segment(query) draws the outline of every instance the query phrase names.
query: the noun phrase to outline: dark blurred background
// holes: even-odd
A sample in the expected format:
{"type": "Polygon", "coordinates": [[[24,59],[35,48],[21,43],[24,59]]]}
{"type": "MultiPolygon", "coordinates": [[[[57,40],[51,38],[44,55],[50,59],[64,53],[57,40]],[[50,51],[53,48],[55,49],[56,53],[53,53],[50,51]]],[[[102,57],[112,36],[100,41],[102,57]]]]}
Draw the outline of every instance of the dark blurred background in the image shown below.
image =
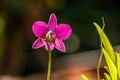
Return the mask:
{"type": "MultiPolygon", "coordinates": [[[[56,59],[60,57],[65,55],[74,54],[78,52],[93,50],[98,49],[100,45],[99,37],[95,28],[93,25],[93,22],[97,22],[101,27],[102,25],[102,17],[104,17],[105,23],[105,32],[108,36],[113,46],[119,45],[120,43],[120,36],[119,38],[120,30],[120,3],[116,0],[0,0],[0,74],[23,75],[21,76],[23,76],[36,72],[41,72],[46,71],[47,63],[47,53],[44,49],[44,47],[37,50],[33,50],[31,47],[33,43],[36,38],[32,32],[32,28],[31,30],[32,24],[36,21],[43,21],[48,22],[49,17],[51,13],[55,13],[57,17],[58,21],[58,25],[60,23],[65,23],[70,24],[73,30],[72,36],[66,41],[65,40],[66,49],[67,47],[67,51],[66,53],[62,53],[58,51],[55,49],[53,52],[53,57],[56,59]]],[[[53,64],[54,66],[54,61],[53,64]]]]}

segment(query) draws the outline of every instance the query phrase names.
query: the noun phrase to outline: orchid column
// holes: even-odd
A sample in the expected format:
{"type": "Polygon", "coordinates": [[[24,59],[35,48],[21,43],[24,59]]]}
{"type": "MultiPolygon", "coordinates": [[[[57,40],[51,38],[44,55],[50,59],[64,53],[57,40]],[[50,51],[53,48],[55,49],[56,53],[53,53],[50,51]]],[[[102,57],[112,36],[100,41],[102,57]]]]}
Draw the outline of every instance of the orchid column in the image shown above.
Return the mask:
{"type": "Polygon", "coordinates": [[[48,23],[47,25],[45,22],[41,21],[37,21],[33,24],[32,29],[34,34],[37,38],[37,40],[33,43],[32,47],[33,49],[37,49],[42,47],[45,46],[45,48],[48,52],[48,67],[47,80],[50,80],[51,78],[51,52],[54,48],[54,47],[60,51],[65,52],[66,52],[66,49],[64,44],[62,40],[65,40],[69,38],[72,32],[72,30],[70,26],[71,25],[65,24],[61,24],[57,25],[57,19],[54,13],[53,12],[50,16],[48,23]]]}

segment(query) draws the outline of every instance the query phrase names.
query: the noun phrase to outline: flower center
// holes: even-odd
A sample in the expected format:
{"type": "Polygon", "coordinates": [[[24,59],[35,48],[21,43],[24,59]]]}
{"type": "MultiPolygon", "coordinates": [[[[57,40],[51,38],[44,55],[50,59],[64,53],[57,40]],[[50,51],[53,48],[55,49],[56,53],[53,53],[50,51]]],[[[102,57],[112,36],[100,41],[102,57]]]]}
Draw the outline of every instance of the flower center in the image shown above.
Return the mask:
{"type": "Polygon", "coordinates": [[[47,33],[46,38],[46,39],[48,42],[52,42],[55,38],[55,35],[51,30],[47,33]]]}

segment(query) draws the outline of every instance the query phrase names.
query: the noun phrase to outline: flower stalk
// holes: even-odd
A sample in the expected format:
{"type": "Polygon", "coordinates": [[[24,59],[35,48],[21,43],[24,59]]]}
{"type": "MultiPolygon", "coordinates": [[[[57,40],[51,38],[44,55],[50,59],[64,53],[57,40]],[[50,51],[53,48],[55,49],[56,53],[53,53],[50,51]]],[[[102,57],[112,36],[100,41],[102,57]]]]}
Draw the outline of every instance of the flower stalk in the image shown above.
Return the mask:
{"type": "Polygon", "coordinates": [[[50,46],[49,47],[48,42],[47,40],[48,52],[48,67],[47,76],[47,80],[51,80],[51,57],[52,59],[51,55],[50,46]]]}

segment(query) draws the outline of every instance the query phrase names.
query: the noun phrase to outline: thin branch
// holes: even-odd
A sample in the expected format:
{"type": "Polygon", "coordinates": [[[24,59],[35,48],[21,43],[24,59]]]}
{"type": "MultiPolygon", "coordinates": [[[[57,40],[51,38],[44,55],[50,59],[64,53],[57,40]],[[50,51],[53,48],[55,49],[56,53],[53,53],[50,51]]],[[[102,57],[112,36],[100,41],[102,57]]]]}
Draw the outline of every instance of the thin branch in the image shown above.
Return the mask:
{"type": "MultiPolygon", "coordinates": [[[[103,55],[102,50],[102,45],[103,47],[102,43],[102,39],[100,37],[100,44],[101,50],[100,57],[98,63],[97,70],[97,74],[98,80],[101,80],[100,75],[100,67],[102,60],[103,55]]],[[[104,17],[102,17],[103,27],[102,25],[102,29],[104,32],[105,24],[104,17]]]]}

